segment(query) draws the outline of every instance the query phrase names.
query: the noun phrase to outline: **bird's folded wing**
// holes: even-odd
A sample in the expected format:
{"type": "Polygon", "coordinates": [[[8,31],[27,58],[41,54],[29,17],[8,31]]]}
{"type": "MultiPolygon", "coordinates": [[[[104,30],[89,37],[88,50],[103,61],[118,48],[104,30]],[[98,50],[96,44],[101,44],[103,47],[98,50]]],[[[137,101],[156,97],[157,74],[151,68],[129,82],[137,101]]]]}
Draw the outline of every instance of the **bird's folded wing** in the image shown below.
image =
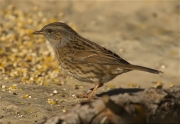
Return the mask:
{"type": "Polygon", "coordinates": [[[119,64],[129,64],[128,62],[124,60],[114,53],[111,52],[111,50],[109,54],[107,50],[107,52],[105,51],[106,52],[100,51],[93,51],[89,50],[89,51],[84,50],[80,50],[75,52],[73,52],[75,53],[71,55],[71,58],[72,62],[77,63],[89,63],[104,64],[110,64],[114,65],[119,64]]]}

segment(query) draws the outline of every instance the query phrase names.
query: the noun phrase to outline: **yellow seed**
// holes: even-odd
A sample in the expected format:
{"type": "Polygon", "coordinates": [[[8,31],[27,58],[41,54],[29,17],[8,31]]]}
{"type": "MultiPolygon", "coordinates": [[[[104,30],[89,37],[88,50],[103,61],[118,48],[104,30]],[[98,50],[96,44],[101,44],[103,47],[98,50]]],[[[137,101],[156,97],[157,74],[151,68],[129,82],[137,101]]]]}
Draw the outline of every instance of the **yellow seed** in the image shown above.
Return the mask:
{"type": "Polygon", "coordinates": [[[130,87],[137,87],[137,84],[132,84],[134,83],[127,85],[130,87]]]}
{"type": "Polygon", "coordinates": [[[13,84],[13,85],[8,88],[10,89],[17,89],[17,84],[13,84]]]}
{"type": "Polygon", "coordinates": [[[115,88],[115,85],[111,84],[108,85],[108,86],[110,89],[115,88]]]}
{"type": "Polygon", "coordinates": [[[29,97],[29,94],[25,94],[23,97],[23,99],[25,99],[29,97]]]}
{"type": "Polygon", "coordinates": [[[54,105],[59,103],[57,102],[59,101],[55,100],[49,99],[47,100],[48,104],[54,105]]]}
{"type": "Polygon", "coordinates": [[[155,84],[159,85],[163,85],[164,84],[160,81],[156,81],[158,82],[155,84]]]}
{"type": "Polygon", "coordinates": [[[174,87],[175,85],[174,84],[170,84],[170,87],[174,87]]]}

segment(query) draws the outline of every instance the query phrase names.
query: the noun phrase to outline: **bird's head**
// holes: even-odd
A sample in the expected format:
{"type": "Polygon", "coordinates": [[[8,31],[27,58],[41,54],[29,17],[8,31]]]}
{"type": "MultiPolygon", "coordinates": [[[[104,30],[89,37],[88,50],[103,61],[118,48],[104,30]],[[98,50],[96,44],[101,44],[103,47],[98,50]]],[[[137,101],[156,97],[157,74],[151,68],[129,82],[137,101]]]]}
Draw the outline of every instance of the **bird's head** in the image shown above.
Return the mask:
{"type": "Polygon", "coordinates": [[[53,22],[55,23],[51,23],[44,26],[41,30],[33,32],[32,34],[39,35],[44,35],[52,45],[58,45],[62,44],[61,45],[68,42],[71,36],[78,35],[71,27],[64,23],[60,22],[53,22]]]}

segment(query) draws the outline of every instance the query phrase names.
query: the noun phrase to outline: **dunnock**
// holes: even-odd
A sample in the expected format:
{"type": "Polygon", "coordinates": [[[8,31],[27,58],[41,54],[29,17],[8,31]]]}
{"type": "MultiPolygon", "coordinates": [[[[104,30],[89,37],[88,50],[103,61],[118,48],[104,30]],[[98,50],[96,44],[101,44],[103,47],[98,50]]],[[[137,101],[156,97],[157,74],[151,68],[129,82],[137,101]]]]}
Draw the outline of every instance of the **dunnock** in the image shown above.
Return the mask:
{"type": "Polygon", "coordinates": [[[33,34],[41,34],[45,36],[47,38],[51,45],[54,51],[56,57],[62,70],[64,71],[70,76],[74,78],[83,82],[95,83],[95,87],[89,95],[87,101],[91,101],[90,100],[97,88],[102,86],[105,83],[113,79],[117,76],[123,73],[125,73],[134,70],[144,71],[152,73],[157,74],[161,73],[161,71],[149,68],[131,64],[116,54],[109,50],[89,40],[84,38],[81,36],[70,27],[67,24],[59,22],[55,22],[47,25],[42,28],[41,30],[33,32],[33,34]]]}

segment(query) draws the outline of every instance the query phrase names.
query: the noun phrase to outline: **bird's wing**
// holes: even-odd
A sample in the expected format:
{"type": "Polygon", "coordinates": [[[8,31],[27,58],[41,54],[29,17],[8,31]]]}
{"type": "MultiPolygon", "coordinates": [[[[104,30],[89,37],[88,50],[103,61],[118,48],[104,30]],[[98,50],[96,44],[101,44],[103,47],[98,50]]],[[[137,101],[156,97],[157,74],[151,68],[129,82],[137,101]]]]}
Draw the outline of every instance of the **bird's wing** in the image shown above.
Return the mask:
{"type": "Polygon", "coordinates": [[[89,63],[104,64],[110,64],[114,65],[119,64],[129,64],[129,63],[120,57],[116,54],[112,52],[111,51],[106,49],[106,50],[101,51],[89,50],[79,50],[74,52],[71,56],[71,58],[72,62],[77,63],[89,63]]]}

